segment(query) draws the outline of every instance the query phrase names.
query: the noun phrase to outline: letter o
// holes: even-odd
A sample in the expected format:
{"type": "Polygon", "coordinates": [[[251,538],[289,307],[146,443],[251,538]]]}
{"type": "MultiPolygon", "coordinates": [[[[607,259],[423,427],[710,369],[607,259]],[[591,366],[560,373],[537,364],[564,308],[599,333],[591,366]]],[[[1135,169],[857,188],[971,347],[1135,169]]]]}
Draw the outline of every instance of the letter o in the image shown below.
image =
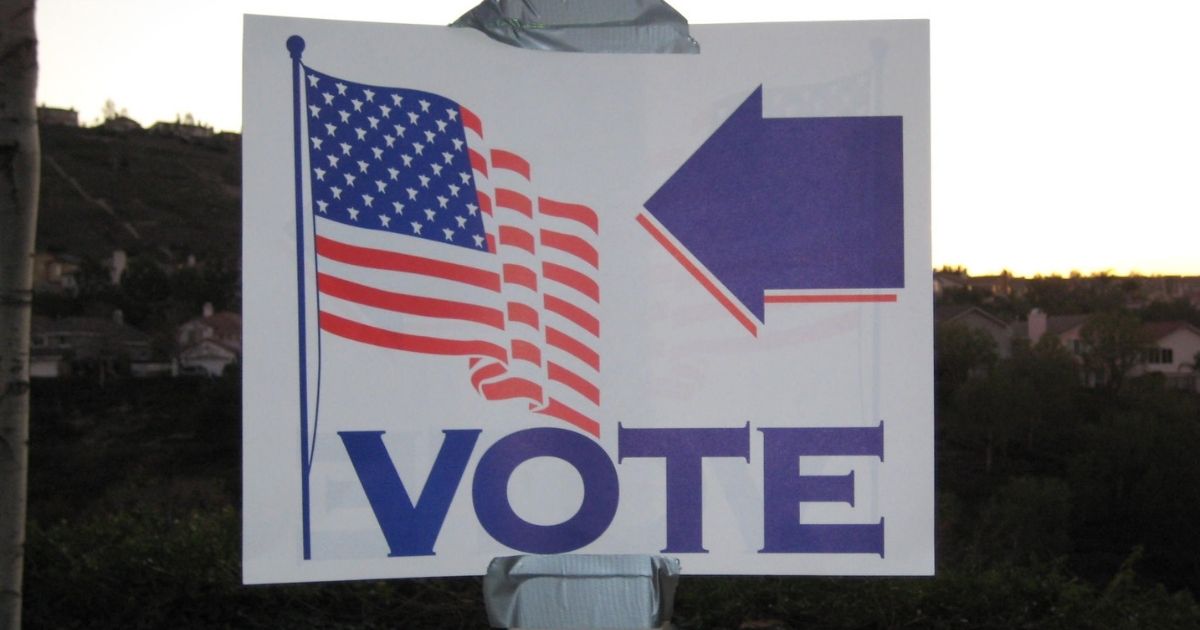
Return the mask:
{"type": "Polygon", "coordinates": [[[592,439],[571,431],[554,428],[537,428],[516,432],[497,441],[481,458],[476,468],[472,489],[475,511],[480,524],[497,541],[511,548],[528,553],[549,554],[570,552],[590,544],[605,532],[614,518],[619,498],[619,484],[616,471],[606,452],[592,439]],[[507,488],[510,477],[519,465],[530,459],[544,456],[558,458],[573,466],[582,477],[584,497],[581,506],[572,517],[557,525],[538,525],[526,521],[515,513],[508,499],[507,488]]]}

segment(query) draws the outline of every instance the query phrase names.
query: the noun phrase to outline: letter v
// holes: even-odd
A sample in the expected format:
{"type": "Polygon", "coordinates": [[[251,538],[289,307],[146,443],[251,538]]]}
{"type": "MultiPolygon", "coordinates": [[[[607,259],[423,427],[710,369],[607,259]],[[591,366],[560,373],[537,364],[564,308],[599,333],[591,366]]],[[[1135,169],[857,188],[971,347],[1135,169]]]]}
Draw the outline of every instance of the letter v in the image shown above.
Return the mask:
{"type": "Polygon", "coordinates": [[[383,431],[338,431],[390,549],[389,557],[434,555],[433,548],[481,430],[444,430],[444,440],[419,498],[414,505],[382,441],[383,431]]]}

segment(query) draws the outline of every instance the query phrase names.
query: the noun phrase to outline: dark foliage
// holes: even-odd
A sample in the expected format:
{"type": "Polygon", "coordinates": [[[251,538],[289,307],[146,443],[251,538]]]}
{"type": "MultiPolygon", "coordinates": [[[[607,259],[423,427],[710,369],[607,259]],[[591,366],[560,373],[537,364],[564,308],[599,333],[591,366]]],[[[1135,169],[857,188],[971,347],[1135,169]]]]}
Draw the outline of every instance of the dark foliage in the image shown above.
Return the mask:
{"type": "Polygon", "coordinates": [[[941,554],[948,568],[1020,566],[1062,560],[1073,574],[1097,584],[1110,577],[1134,548],[1142,549],[1137,566],[1138,576],[1174,589],[1200,590],[1200,549],[1195,544],[1195,524],[1200,517],[1200,468],[1194,455],[1200,448],[1200,396],[1168,388],[1162,379],[1152,375],[1095,388],[1081,387],[1087,363],[1080,365],[1052,341],[1031,348],[1017,348],[1013,356],[946,383],[947,374],[939,370],[939,388],[953,388],[953,395],[938,397],[938,454],[941,554]]]}
{"type": "MultiPolygon", "coordinates": [[[[1128,381],[1115,397],[1081,387],[1072,357],[1052,342],[1018,350],[1010,359],[972,351],[958,369],[939,369],[940,387],[953,380],[953,394],[939,398],[938,465],[938,577],[921,579],[739,578],[683,578],[676,603],[676,626],[687,628],[773,627],[778,628],[1193,628],[1200,625],[1200,611],[1192,595],[1200,585],[1194,523],[1200,518],[1200,402],[1195,395],[1169,390],[1152,377],[1128,381]]],[[[37,382],[35,389],[26,614],[29,627],[80,628],[384,628],[486,628],[479,579],[406,580],[282,586],[240,585],[239,490],[240,387],[236,374],[218,379],[183,379],[37,382]]]]}
{"type": "Polygon", "coordinates": [[[239,517],[231,507],[172,516],[155,509],[138,508],[31,528],[25,617],[29,627],[98,629],[103,628],[470,628],[485,627],[479,579],[416,580],[263,587],[240,585],[239,517]]]}
{"type": "Polygon", "coordinates": [[[219,260],[208,261],[203,266],[169,269],[146,258],[132,260],[119,285],[110,283],[108,274],[95,259],[85,258],[81,260],[80,288],[73,294],[43,292],[35,294],[34,309],[37,314],[52,317],[85,316],[108,318],[116,309],[121,311],[124,322],[140,330],[169,338],[176,326],[201,314],[203,305],[209,304],[217,311],[240,311],[239,273],[236,266],[219,260]]]}
{"type": "Polygon", "coordinates": [[[1141,319],[1148,322],[1161,321],[1185,321],[1200,329],[1200,310],[1184,297],[1169,301],[1155,301],[1148,304],[1140,310],[1139,314],[1141,319]]]}

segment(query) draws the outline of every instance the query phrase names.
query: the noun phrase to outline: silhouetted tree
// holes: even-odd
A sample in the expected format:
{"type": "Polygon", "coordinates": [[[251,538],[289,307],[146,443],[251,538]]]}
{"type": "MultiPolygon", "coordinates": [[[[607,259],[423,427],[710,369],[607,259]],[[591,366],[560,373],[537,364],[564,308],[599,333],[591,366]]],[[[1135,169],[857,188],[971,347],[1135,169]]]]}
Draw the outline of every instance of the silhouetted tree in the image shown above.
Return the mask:
{"type": "Polygon", "coordinates": [[[104,121],[114,120],[114,119],[128,116],[128,112],[126,108],[118,108],[112,99],[107,99],[102,108],[102,117],[104,121]]]}
{"type": "Polygon", "coordinates": [[[1187,298],[1179,298],[1169,301],[1154,301],[1142,308],[1139,313],[1143,321],[1186,321],[1195,326],[1200,327],[1200,311],[1187,298]]]}
{"type": "Polygon", "coordinates": [[[935,334],[935,371],[937,394],[941,400],[948,400],[966,383],[971,376],[984,373],[994,365],[998,357],[995,341],[987,333],[953,322],[938,325],[935,334]]]}
{"type": "Polygon", "coordinates": [[[1085,369],[1093,383],[1103,390],[1113,393],[1119,391],[1128,373],[1142,358],[1148,342],[1137,317],[1127,312],[1119,311],[1108,311],[1092,315],[1080,331],[1083,350],[1082,356],[1085,369]]]}
{"type": "Polygon", "coordinates": [[[1011,359],[1001,368],[1026,385],[1024,407],[1026,411],[1017,421],[1024,434],[1024,446],[1027,452],[1053,450],[1073,431],[1077,418],[1073,409],[1074,399],[1079,387],[1079,368],[1072,354],[1064,347],[1056,335],[1043,335],[1034,346],[1017,347],[1011,359]]]}

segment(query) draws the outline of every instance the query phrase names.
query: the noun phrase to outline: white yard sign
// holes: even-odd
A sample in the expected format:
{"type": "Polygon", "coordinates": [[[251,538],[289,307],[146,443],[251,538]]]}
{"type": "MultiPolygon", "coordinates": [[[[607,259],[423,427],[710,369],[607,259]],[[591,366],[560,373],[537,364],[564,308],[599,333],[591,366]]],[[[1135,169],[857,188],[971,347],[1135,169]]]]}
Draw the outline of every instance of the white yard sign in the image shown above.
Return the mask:
{"type": "Polygon", "coordinates": [[[505,47],[470,29],[248,17],[245,24],[244,133],[244,576],[247,583],[481,574],[493,556],[523,553],[660,553],[677,557],[688,574],[930,574],[934,566],[928,25],[920,21],[693,26],[700,55],[550,53],[505,47]]]}

